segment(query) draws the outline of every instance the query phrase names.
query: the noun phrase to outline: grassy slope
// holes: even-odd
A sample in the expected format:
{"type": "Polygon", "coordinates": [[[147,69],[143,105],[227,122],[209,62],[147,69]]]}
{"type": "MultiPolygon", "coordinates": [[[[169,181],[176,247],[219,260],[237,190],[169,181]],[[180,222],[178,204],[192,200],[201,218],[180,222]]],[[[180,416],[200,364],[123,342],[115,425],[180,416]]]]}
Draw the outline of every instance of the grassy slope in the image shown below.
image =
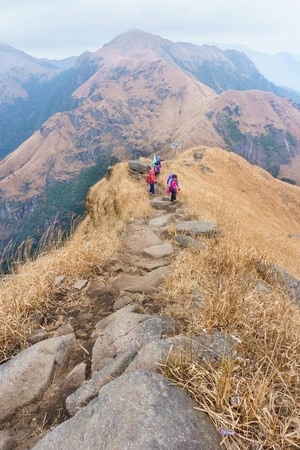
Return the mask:
{"type": "MultiPolygon", "coordinates": [[[[299,384],[300,352],[300,324],[299,309],[292,304],[282,289],[268,282],[267,271],[261,271],[260,260],[281,265],[293,276],[300,278],[299,255],[299,240],[289,239],[288,234],[300,234],[300,189],[274,179],[260,168],[252,166],[234,154],[215,149],[197,149],[202,159],[195,161],[193,149],[173,160],[164,162],[159,182],[163,185],[168,172],[177,172],[181,187],[179,197],[195,219],[213,221],[222,231],[221,238],[203,241],[205,248],[202,252],[182,250],[174,261],[174,271],[164,285],[164,313],[172,314],[182,325],[183,331],[197,334],[205,329],[231,332],[240,339],[240,361],[225,361],[218,367],[199,368],[194,364],[184,364],[180,367],[166,366],[166,373],[186,388],[200,403],[201,407],[209,413],[218,428],[235,429],[236,435],[226,438],[228,448],[248,449],[250,442],[261,442],[266,438],[265,448],[292,449],[299,438],[300,389],[299,384]],[[231,407],[232,396],[241,399],[238,408],[231,407]],[[200,307],[195,310],[194,295],[198,296],[200,307]],[[263,284],[265,289],[256,289],[263,284]]],[[[118,164],[109,178],[102,180],[91,189],[87,201],[87,216],[64,247],[52,246],[50,251],[40,256],[37,260],[20,267],[15,276],[5,279],[1,284],[1,309],[0,338],[3,358],[26,343],[26,334],[30,331],[32,318],[37,311],[44,312],[53,301],[53,278],[64,273],[70,282],[80,277],[93,277],[101,266],[110,264],[121,249],[120,233],[131,217],[142,217],[149,212],[147,189],[144,182],[129,177],[126,164],[118,164]]]]}
{"type": "Polygon", "coordinates": [[[222,237],[212,240],[202,239],[205,249],[199,252],[183,251],[174,262],[174,271],[165,284],[165,295],[168,300],[164,312],[177,318],[184,326],[184,331],[194,334],[210,331],[223,331],[231,333],[240,339],[239,354],[242,359],[225,361],[221,365],[204,368],[188,361],[179,366],[168,364],[165,369],[166,374],[186,389],[199,403],[202,409],[208,412],[218,429],[235,430],[235,435],[225,437],[226,448],[244,450],[251,448],[295,449],[300,437],[299,417],[300,407],[299,369],[300,321],[299,307],[293,305],[282,288],[268,281],[268,264],[278,264],[299,279],[300,275],[299,240],[289,239],[288,234],[300,234],[300,189],[274,179],[260,168],[251,166],[232,153],[224,153],[217,149],[207,149],[198,163],[193,162],[193,152],[186,153],[178,160],[167,163],[169,172],[177,172],[182,187],[179,197],[197,219],[213,221],[222,231],[222,237]],[[267,263],[265,271],[260,264],[263,259],[267,263]]]}

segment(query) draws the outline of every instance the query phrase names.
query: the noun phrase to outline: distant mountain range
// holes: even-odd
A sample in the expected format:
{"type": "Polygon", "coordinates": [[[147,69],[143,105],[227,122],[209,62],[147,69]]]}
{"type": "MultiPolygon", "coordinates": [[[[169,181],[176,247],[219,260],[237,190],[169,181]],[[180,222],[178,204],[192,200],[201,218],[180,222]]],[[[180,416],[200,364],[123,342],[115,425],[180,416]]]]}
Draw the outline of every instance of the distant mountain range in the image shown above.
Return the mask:
{"type": "Polygon", "coordinates": [[[155,152],[166,158],[172,157],[174,151],[170,146],[171,141],[182,142],[182,151],[194,145],[212,146],[235,152],[252,163],[260,166],[275,176],[283,177],[293,183],[300,184],[299,162],[300,154],[300,97],[297,93],[291,99],[289,90],[276,85],[263,76],[246,54],[235,50],[222,50],[214,46],[198,46],[187,43],[177,43],[137,30],[132,30],[117,37],[94,53],[86,52],[78,58],[65,60],[61,62],[36,59],[8,46],[0,46],[0,132],[1,136],[0,155],[3,159],[0,164],[0,250],[13,239],[16,243],[31,235],[38,241],[42,233],[55,221],[67,230],[74,217],[83,214],[85,198],[89,187],[104,176],[107,167],[116,161],[149,156],[155,152]]]}
{"type": "Polygon", "coordinates": [[[283,86],[292,91],[300,92],[300,55],[292,55],[287,52],[279,52],[273,55],[268,54],[250,49],[249,47],[241,45],[219,44],[214,44],[223,50],[232,49],[245,53],[253,62],[259,71],[269,80],[279,86],[283,86]]]}

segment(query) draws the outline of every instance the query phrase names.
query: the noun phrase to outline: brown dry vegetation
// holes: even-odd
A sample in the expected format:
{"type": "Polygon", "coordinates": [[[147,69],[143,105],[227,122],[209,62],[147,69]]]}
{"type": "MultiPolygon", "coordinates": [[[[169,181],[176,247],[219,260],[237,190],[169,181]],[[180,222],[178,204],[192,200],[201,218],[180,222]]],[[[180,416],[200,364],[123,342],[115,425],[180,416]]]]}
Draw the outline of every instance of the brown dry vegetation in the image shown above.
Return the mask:
{"type": "MultiPolygon", "coordinates": [[[[172,275],[167,278],[164,287],[162,313],[170,314],[178,320],[185,332],[196,334],[216,330],[234,334],[240,341],[238,359],[224,360],[221,365],[198,367],[195,362],[183,361],[181,365],[166,364],[165,374],[182,386],[197,400],[200,408],[208,412],[218,429],[234,430],[235,435],[223,437],[227,449],[243,450],[274,449],[296,449],[300,441],[300,386],[299,382],[300,364],[300,319],[299,308],[291,302],[283,288],[272,284],[267,277],[270,264],[280,265],[296,278],[300,279],[299,240],[289,239],[288,234],[300,234],[300,189],[274,179],[260,168],[252,166],[234,154],[215,149],[191,149],[173,161],[165,161],[159,183],[164,187],[165,177],[169,172],[177,173],[181,186],[180,199],[195,219],[212,221],[222,230],[221,236],[210,240],[203,239],[204,251],[181,250],[174,259],[172,275]]],[[[3,360],[14,348],[26,345],[26,334],[30,332],[32,316],[38,311],[44,313],[53,300],[53,278],[64,273],[70,281],[83,277],[98,275],[104,265],[109,265],[122,250],[121,235],[127,222],[134,217],[142,217],[149,213],[145,183],[129,177],[126,164],[118,164],[110,174],[91,189],[87,201],[87,216],[66,244],[56,248],[19,268],[14,276],[4,279],[1,284],[1,308],[0,339],[3,360]]],[[[170,227],[170,235],[176,232],[170,227]]]]}
{"type": "Polygon", "coordinates": [[[1,360],[5,360],[10,355],[26,345],[26,337],[34,325],[37,315],[45,313],[52,305],[55,294],[54,280],[57,275],[64,275],[70,283],[74,282],[79,278],[91,277],[101,272],[101,268],[110,264],[121,250],[121,243],[120,236],[126,222],[136,215],[141,215],[150,210],[146,200],[147,196],[143,186],[129,177],[127,167],[123,164],[113,173],[109,182],[105,179],[102,180],[91,189],[87,201],[87,209],[89,213],[70,238],[63,246],[59,241],[47,252],[42,254],[34,261],[29,261],[25,264],[16,266],[13,276],[3,277],[0,287],[1,291],[0,304],[0,338],[1,360]]]}
{"type": "Polygon", "coordinates": [[[240,359],[223,361],[221,365],[208,367],[204,369],[193,362],[184,362],[178,366],[167,364],[164,372],[188,391],[198,402],[201,409],[208,412],[218,429],[234,430],[235,435],[223,438],[228,449],[293,449],[298,447],[300,440],[300,385],[299,381],[300,359],[300,320],[299,307],[293,305],[283,289],[268,282],[268,269],[262,271],[261,260],[270,268],[272,263],[282,266],[299,280],[300,272],[299,258],[300,254],[299,242],[288,238],[289,234],[300,233],[300,189],[284,185],[259,168],[251,166],[232,153],[224,153],[216,149],[206,149],[199,164],[193,162],[193,151],[186,153],[180,158],[186,165],[177,160],[168,164],[168,171],[177,173],[181,184],[180,198],[197,219],[213,221],[222,231],[222,236],[213,240],[204,240],[205,250],[199,252],[183,251],[174,263],[174,271],[165,284],[165,291],[168,301],[164,311],[184,323],[188,332],[192,334],[216,330],[231,333],[241,341],[239,348],[240,359]],[[261,289],[262,283],[266,283],[268,290],[261,289]]]}

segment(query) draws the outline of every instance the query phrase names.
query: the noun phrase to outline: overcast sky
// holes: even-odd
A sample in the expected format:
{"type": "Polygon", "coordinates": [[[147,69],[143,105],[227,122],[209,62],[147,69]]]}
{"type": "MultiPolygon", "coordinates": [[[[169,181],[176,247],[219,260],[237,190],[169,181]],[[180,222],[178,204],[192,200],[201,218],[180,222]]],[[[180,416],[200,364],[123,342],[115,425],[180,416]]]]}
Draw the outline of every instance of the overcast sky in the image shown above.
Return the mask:
{"type": "Polygon", "coordinates": [[[95,51],[118,35],[132,29],[139,29],[176,42],[183,41],[201,45],[207,43],[241,44],[262,52],[272,54],[283,51],[300,56],[300,0],[209,0],[205,2],[201,0],[0,0],[0,43],[8,44],[35,57],[58,59],[79,55],[85,51],[95,51]]]}

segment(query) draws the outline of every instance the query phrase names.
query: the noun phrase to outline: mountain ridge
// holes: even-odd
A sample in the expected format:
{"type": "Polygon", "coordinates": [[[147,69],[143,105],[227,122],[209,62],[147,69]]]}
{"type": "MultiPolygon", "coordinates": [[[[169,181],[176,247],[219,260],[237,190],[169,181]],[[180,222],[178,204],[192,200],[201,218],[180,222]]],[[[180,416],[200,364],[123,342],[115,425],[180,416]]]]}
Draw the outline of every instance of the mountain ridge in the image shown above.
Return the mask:
{"type": "MultiPolygon", "coordinates": [[[[0,187],[2,196],[7,202],[0,209],[0,226],[2,242],[8,243],[12,230],[28,227],[32,232],[39,215],[41,219],[38,229],[43,231],[55,220],[65,224],[65,216],[61,217],[60,206],[50,198],[62,197],[62,191],[70,192],[70,183],[78,194],[69,210],[69,218],[84,203],[90,176],[94,180],[98,173],[103,175],[108,166],[115,161],[148,156],[156,152],[167,158],[171,151],[170,142],[175,141],[183,142],[183,150],[200,142],[204,145],[221,147],[225,150],[234,151],[249,159],[254,164],[260,163],[266,170],[278,175],[282,164],[287,166],[298,156],[300,139],[299,131],[300,113],[291,102],[272,93],[255,90],[233,90],[228,88],[245,79],[248,72],[255,75],[251,82],[255,86],[257,72],[243,54],[238,62],[239,53],[223,52],[217,48],[177,45],[168,40],[139,31],[125,33],[125,44],[121,35],[94,53],[86,52],[78,58],[70,79],[78,81],[64,90],[70,106],[57,112],[41,124],[38,130],[15,151],[2,160],[0,166],[0,187]],[[197,68],[206,58],[217,62],[204,67],[211,85],[227,86],[227,90],[218,93],[197,76],[197,68]],[[192,53],[194,58],[185,61],[190,70],[182,67],[184,59],[192,53]],[[220,73],[219,59],[226,63],[226,70],[220,73]],[[52,213],[46,217],[47,204],[52,213]],[[143,36],[139,42],[136,36],[143,36]],[[12,174],[17,171],[18,177],[12,174]]],[[[58,91],[62,92],[63,84],[58,91]]]]}
{"type": "MultiPolygon", "coordinates": [[[[2,358],[6,360],[26,348],[21,357],[4,363],[1,369],[12,376],[5,379],[1,388],[8,402],[0,408],[5,425],[22,450],[35,445],[40,438],[44,439],[37,448],[44,448],[56,433],[62,430],[60,442],[54,440],[53,448],[60,448],[66,440],[66,430],[71,416],[81,410],[95,398],[91,405],[94,411],[101,407],[96,397],[103,385],[118,377],[135,356],[133,371],[145,364],[148,371],[162,370],[167,379],[186,389],[215,422],[219,441],[221,429],[235,430],[237,419],[239,427],[232,440],[240,449],[247,450],[250,442],[271,446],[280,440],[286,450],[292,450],[297,443],[298,431],[293,422],[287,429],[286,420],[299,412],[299,390],[296,382],[299,365],[299,281],[288,274],[300,277],[299,257],[300,189],[279,181],[259,167],[250,164],[238,155],[215,148],[195,147],[163,162],[156,195],[149,197],[145,176],[150,158],[134,161],[141,170],[132,170],[133,164],[118,163],[90,190],[86,200],[86,216],[65,244],[54,241],[35,260],[16,265],[13,275],[1,279],[2,294],[0,304],[4,319],[0,324],[2,358]],[[51,369],[56,359],[48,349],[54,336],[60,350],[64,340],[76,341],[70,350],[70,358],[56,358],[66,366],[57,366],[56,377],[51,377],[52,370],[47,370],[49,383],[45,383],[46,375],[35,377],[46,369],[34,352],[44,346],[51,369]],[[178,174],[181,189],[175,204],[165,195],[166,177],[169,172],[178,174]],[[172,365],[170,357],[176,343],[172,340],[166,356],[155,350],[167,342],[161,332],[179,341],[182,352],[172,365]],[[18,395],[11,395],[11,380],[18,379],[26,370],[28,387],[24,398],[22,386],[17,387],[18,395]],[[219,402],[225,385],[234,387],[227,397],[248,399],[234,409],[229,401],[219,402]],[[115,364],[128,346],[132,349],[133,342],[136,351],[127,364],[116,368],[115,364]],[[188,358],[187,344],[201,339],[201,345],[192,361],[188,358]],[[235,351],[224,360],[224,353],[232,341],[235,351]],[[200,224],[217,234],[198,234],[200,224]],[[30,408],[29,418],[25,422],[23,407],[30,408]],[[32,353],[34,357],[25,365],[23,357],[32,353]],[[154,329],[144,327],[147,319],[154,324],[154,329]],[[142,359],[149,338],[150,352],[142,359]],[[113,363],[113,372],[106,372],[107,364],[113,363]],[[42,396],[36,396],[36,386],[41,386],[42,396]],[[269,429],[270,415],[277,426],[269,429]],[[261,415],[262,400],[267,414],[261,415]],[[113,312],[125,305],[130,305],[120,312],[113,312]],[[282,404],[282,391],[286,395],[283,409],[282,404]],[[249,427],[249,401],[252,422],[249,427]],[[158,252],[165,254],[164,258],[157,258],[158,252]],[[264,434],[256,432],[264,426],[264,434]],[[273,403],[278,394],[280,403],[273,403]]],[[[90,434],[91,408],[87,407],[87,418],[70,427],[68,436],[78,441],[84,432],[90,434]]],[[[91,437],[103,446],[103,434],[95,432],[91,437]]],[[[134,436],[145,433],[143,416],[140,429],[135,426],[134,436]]],[[[104,415],[108,421],[115,420],[115,413],[104,415]]],[[[113,439],[115,435],[114,428],[107,433],[108,439],[113,439]]],[[[127,430],[128,425],[124,418],[121,426],[127,430]]]]}
{"type": "Polygon", "coordinates": [[[268,79],[277,85],[292,89],[300,93],[300,86],[298,74],[300,70],[300,59],[299,55],[293,55],[287,52],[278,52],[272,55],[254,50],[244,45],[216,44],[215,45],[224,50],[229,49],[235,49],[244,53],[252,60],[260,72],[268,79]]]}

